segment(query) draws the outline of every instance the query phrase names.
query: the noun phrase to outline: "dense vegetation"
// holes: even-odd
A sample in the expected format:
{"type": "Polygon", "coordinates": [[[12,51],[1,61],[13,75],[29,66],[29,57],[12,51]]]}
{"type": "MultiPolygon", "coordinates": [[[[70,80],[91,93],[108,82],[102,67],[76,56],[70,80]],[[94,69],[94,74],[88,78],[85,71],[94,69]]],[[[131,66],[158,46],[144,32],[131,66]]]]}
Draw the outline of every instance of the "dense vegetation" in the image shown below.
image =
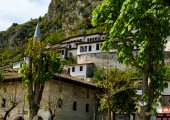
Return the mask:
{"type": "Polygon", "coordinates": [[[111,118],[111,111],[122,114],[126,113],[130,113],[135,111],[135,104],[134,100],[135,100],[137,96],[134,90],[139,87],[139,81],[136,79],[131,79],[132,77],[136,77],[132,71],[127,70],[123,71],[116,68],[108,69],[101,68],[96,70],[93,78],[92,81],[96,83],[98,87],[102,89],[102,93],[101,90],[98,95],[97,95],[99,99],[100,103],[99,110],[102,111],[108,111],[108,120],[113,120],[113,118],[111,118]]]}
{"type": "Polygon", "coordinates": [[[150,114],[146,116],[145,112],[151,112],[155,104],[158,100],[161,92],[166,86],[167,78],[165,75],[164,52],[164,48],[167,41],[166,38],[170,34],[169,23],[170,14],[169,13],[170,7],[162,0],[121,0],[123,1],[117,0],[104,0],[101,5],[97,7],[93,13],[93,21],[92,19],[94,25],[103,27],[107,31],[106,40],[102,46],[105,49],[113,49],[113,48],[117,50],[117,60],[121,63],[134,67],[142,73],[142,93],[143,97],[142,101],[146,102],[147,104],[143,104],[140,108],[140,118],[144,120],[150,119],[150,114]],[[134,49],[139,48],[139,50],[135,55],[134,53],[134,49]]]}

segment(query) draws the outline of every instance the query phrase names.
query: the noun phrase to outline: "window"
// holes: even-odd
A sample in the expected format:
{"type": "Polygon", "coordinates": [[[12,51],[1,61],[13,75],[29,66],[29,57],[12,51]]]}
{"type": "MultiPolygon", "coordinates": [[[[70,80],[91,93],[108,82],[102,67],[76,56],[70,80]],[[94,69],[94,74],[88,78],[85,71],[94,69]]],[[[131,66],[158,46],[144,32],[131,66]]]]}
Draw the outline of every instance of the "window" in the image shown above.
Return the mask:
{"type": "Polygon", "coordinates": [[[76,111],[77,109],[77,102],[74,101],[73,104],[73,111],[76,111]]]}
{"type": "Polygon", "coordinates": [[[100,37],[98,37],[98,40],[100,40],[100,37]]]}
{"type": "Polygon", "coordinates": [[[91,39],[90,37],[90,41],[93,41],[92,37],[91,39]]]}
{"type": "Polygon", "coordinates": [[[61,50],[61,54],[64,55],[64,50],[61,50]]]}
{"type": "Polygon", "coordinates": [[[84,46],[84,52],[87,52],[87,46],[84,46]]]}
{"type": "Polygon", "coordinates": [[[84,51],[84,47],[82,45],[80,48],[80,52],[83,52],[84,51]]]}
{"type": "Polygon", "coordinates": [[[70,74],[70,68],[68,68],[68,74],[70,74]]]}
{"type": "Polygon", "coordinates": [[[60,50],[59,52],[63,55],[64,55],[64,50],[60,50]]]}
{"type": "Polygon", "coordinates": [[[89,47],[89,51],[91,51],[91,44],[89,47]]]}
{"type": "Polygon", "coordinates": [[[83,71],[83,66],[80,66],[80,71],[83,71]]]}
{"type": "Polygon", "coordinates": [[[99,44],[96,44],[96,50],[99,50],[99,44]]]}
{"type": "Polygon", "coordinates": [[[72,67],[72,72],[75,72],[75,67],[72,67]]]}
{"type": "Polygon", "coordinates": [[[1,107],[4,107],[2,108],[6,107],[6,99],[4,98],[2,98],[2,102],[1,107]]]}
{"type": "Polygon", "coordinates": [[[71,44],[70,46],[69,44],[69,48],[72,48],[71,44]]]}
{"type": "Polygon", "coordinates": [[[57,103],[58,107],[58,108],[62,108],[63,104],[63,103],[62,99],[59,99],[57,103]]]}
{"type": "Polygon", "coordinates": [[[89,98],[89,89],[87,89],[87,98],[89,98]]]}
{"type": "Polygon", "coordinates": [[[86,104],[86,112],[89,112],[89,104],[86,104]]]}
{"type": "Polygon", "coordinates": [[[69,57],[72,57],[74,55],[71,53],[69,53],[69,57]]]}

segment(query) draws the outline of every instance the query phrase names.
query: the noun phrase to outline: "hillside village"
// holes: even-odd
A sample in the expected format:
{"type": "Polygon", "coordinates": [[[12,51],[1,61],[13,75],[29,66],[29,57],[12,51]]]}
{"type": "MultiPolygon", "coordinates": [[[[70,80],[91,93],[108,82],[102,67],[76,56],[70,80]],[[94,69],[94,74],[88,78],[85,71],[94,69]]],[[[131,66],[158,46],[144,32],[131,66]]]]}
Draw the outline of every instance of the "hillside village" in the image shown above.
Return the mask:
{"type": "MultiPolygon", "coordinates": [[[[101,50],[104,41],[106,41],[106,33],[99,29],[91,26],[90,14],[101,1],[100,0],[80,1],[82,0],[75,1],[59,0],[57,3],[56,0],[52,0],[48,14],[41,18],[41,21],[35,20],[30,21],[31,24],[29,30],[33,30],[35,28],[35,33],[30,32],[29,37],[31,37],[34,43],[38,42],[47,38],[51,34],[55,36],[52,32],[58,30],[61,38],[54,37],[58,43],[48,43],[45,47],[46,52],[51,50],[56,53],[59,53],[61,64],[59,72],[56,73],[50,76],[50,80],[44,82],[43,87],[42,98],[39,103],[37,103],[39,109],[37,114],[34,118],[34,120],[111,120],[142,120],[142,116],[138,111],[138,106],[145,106],[147,103],[139,99],[143,94],[141,86],[142,82],[141,78],[130,78],[131,81],[138,82],[140,85],[133,91],[135,94],[133,101],[136,105],[135,109],[130,112],[125,112],[120,109],[116,111],[112,108],[110,114],[108,109],[106,109],[99,111],[101,103],[100,98],[100,94],[106,92],[105,89],[99,87],[93,80],[96,71],[101,68],[104,70],[108,70],[115,68],[123,71],[128,70],[133,70],[132,66],[127,66],[118,62],[117,49],[101,50]],[[76,6],[76,10],[69,9],[65,9],[69,6],[76,6]],[[65,33],[66,38],[62,32],[63,28],[65,33]],[[80,11],[86,10],[85,14],[80,11]],[[83,29],[87,27],[87,31],[83,29]],[[68,18],[63,18],[68,15],[68,18]],[[36,28],[33,25],[37,24],[36,28]]],[[[0,120],[6,118],[5,120],[29,120],[29,113],[30,107],[28,83],[25,82],[25,77],[22,73],[22,65],[26,65],[30,67],[32,56],[22,56],[21,59],[12,63],[12,64],[1,67],[4,71],[2,76],[3,80],[0,87],[0,120]]],[[[168,81],[168,86],[162,90],[161,94],[159,94],[160,101],[156,103],[157,105],[153,113],[145,111],[144,116],[151,116],[151,120],[170,120],[170,81],[168,81]]],[[[13,39],[19,35],[21,26],[14,23],[10,29],[15,29],[11,38],[6,37],[2,32],[0,40],[5,39],[5,44],[1,46],[5,46],[9,42],[13,51],[18,44],[22,45],[27,38],[23,38],[24,41],[19,40],[14,42],[13,39]]],[[[170,36],[167,37],[167,42],[163,51],[165,65],[170,65],[170,60],[169,56],[170,48],[170,36]]],[[[141,47],[137,45],[131,49],[133,49],[133,56],[137,55],[141,48],[141,47]]],[[[125,96],[123,106],[128,98],[130,96],[125,96]]],[[[39,63],[40,68],[37,67],[38,70],[44,69],[39,63]]],[[[122,44],[118,39],[116,44],[122,44]]],[[[25,33],[29,32],[25,28],[25,33]]],[[[21,37],[25,37],[25,34],[21,37]]],[[[33,88],[34,91],[37,88],[33,88]]],[[[122,99],[121,96],[119,102],[122,99]]],[[[110,96],[113,97],[115,94],[110,96]]],[[[34,77],[38,77],[31,75],[34,77]]]]}
{"type": "MultiPolygon", "coordinates": [[[[74,120],[107,120],[107,116],[106,112],[102,112],[102,113],[98,111],[98,102],[96,94],[98,87],[93,83],[89,80],[92,78],[96,69],[101,67],[105,68],[114,67],[121,69],[127,69],[124,65],[118,63],[116,57],[116,50],[110,50],[107,54],[105,51],[101,51],[101,46],[104,40],[105,34],[103,33],[94,33],[94,34],[74,36],[63,40],[58,44],[54,45],[49,45],[49,44],[45,47],[48,49],[52,49],[61,54],[61,60],[67,60],[72,57],[76,58],[76,61],[67,65],[62,66],[62,74],[56,74],[51,81],[46,84],[41,103],[40,109],[38,113],[38,120],[50,120],[53,115],[54,119],[65,120],[71,119],[74,120]]],[[[13,70],[8,70],[5,74],[5,84],[2,85],[0,91],[0,95],[3,96],[1,106],[1,116],[4,116],[7,108],[11,106],[11,102],[15,101],[19,104],[12,110],[8,116],[8,119],[13,120],[28,120],[28,104],[25,98],[27,94],[26,88],[22,84],[22,76],[19,75],[18,71],[20,68],[20,64],[24,61],[20,61],[13,64],[13,70]]],[[[165,112],[169,110],[168,108],[169,102],[167,102],[169,99],[168,95],[169,95],[170,88],[166,88],[162,94],[162,105],[167,107],[167,108],[159,106],[157,109],[157,113],[162,113],[162,108],[165,112]]],[[[135,120],[139,119],[137,114],[132,113],[130,114],[118,114],[113,118],[118,119],[135,120]]],[[[164,52],[169,52],[169,40],[168,42],[164,52]]],[[[140,89],[136,90],[136,94],[141,95],[142,91],[140,89]]],[[[165,59],[167,65],[169,62],[169,58],[165,59]]],[[[135,47],[134,52],[136,52],[139,50],[135,47]]],[[[25,58],[25,60],[27,64],[29,59],[25,58]]],[[[38,27],[35,32],[39,29],[38,27]]],[[[157,116],[153,116],[153,118],[157,116]]]]}
{"type": "MultiPolygon", "coordinates": [[[[116,51],[112,50],[107,54],[103,51],[100,50],[105,35],[102,33],[96,33],[94,34],[84,35],[72,37],[67,38],[58,44],[50,46],[51,45],[47,45],[46,48],[55,50],[62,54],[62,60],[65,60],[75,56],[76,60],[76,63],[68,65],[63,65],[63,73],[55,76],[51,82],[47,83],[45,90],[46,91],[43,96],[42,105],[42,107],[38,114],[39,118],[46,120],[50,119],[52,114],[57,114],[56,119],[66,120],[70,118],[77,120],[88,120],[99,119],[97,120],[107,119],[106,113],[98,113],[97,106],[98,103],[96,94],[97,86],[93,83],[90,82],[90,80],[93,76],[96,69],[102,67],[116,67],[123,68],[123,65],[119,64],[116,60],[116,51]],[[55,111],[55,113],[51,113],[45,108],[46,104],[51,104],[51,109],[55,111]],[[61,102],[59,106],[57,101],[61,102]],[[43,102],[45,100],[47,100],[47,103],[43,102]]],[[[25,87],[24,89],[20,82],[22,78],[20,75],[20,78],[15,70],[19,70],[20,66],[23,61],[20,61],[13,64],[14,71],[7,71],[10,73],[5,74],[6,79],[7,83],[2,88],[2,93],[6,88],[6,93],[8,97],[8,89],[12,89],[9,91],[13,91],[15,88],[16,96],[22,101],[18,106],[11,111],[9,119],[19,120],[23,118],[28,119],[28,104],[23,99],[25,95],[19,96],[16,95],[22,88],[22,93],[24,90],[26,95],[25,87]],[[12,84],[16,84],[16,86],[12,88],[8,87],[12,84]],[[24,111],[22,110],[24,106],[24,111]]],[[[124,117],[129,119],[133,119],[133,115],[125,115],[124,117]]],[[[28,59],[24,59],[25,62],[28,63],[28,59]]],[[[1,111],[2,116],[4,115],[3,111],[1,111]]],[[[4,100],[8,103],[4,97],[4,100]]]]}

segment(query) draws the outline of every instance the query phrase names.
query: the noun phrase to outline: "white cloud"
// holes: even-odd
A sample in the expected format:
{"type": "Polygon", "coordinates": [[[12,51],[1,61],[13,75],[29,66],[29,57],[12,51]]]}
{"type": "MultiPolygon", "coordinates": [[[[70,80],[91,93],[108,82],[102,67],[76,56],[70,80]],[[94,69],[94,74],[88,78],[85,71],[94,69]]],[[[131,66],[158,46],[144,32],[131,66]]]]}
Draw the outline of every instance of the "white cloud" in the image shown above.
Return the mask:
{"type": "Polygon", "coordinates": [[[46,12],[47,14],[48,7],[51,0],[0,0],[0,31],[5,30],[14,23],[22,24],[23,23],[30,20],[32,18],[38,18],[39,16],[43,16],[46,12]]]}

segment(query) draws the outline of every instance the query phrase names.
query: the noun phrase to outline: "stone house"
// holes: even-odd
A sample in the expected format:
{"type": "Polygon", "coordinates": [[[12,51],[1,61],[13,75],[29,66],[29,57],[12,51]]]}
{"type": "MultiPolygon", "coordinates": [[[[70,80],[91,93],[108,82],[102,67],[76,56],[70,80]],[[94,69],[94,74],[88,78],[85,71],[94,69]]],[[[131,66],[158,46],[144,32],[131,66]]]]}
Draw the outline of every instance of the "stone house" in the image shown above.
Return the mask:
{"type": "MultiPolygon", "coordinates": [[[[69,65],[65,66],[64,69],[68,71],[66,72],[69,73],[63,76],[67,77],[77,79],[79,78],[81,82],[79,83],[88,84],[89,86],[88,80],[90,80],[86,78],[93,77],[87,73],[89,73],[93,74],[94,70],[98,67],[105,67],[107,68],[112,67],[116,67],[122,69],[126,68],[125,67],[124,65],[118,63],[117,60],[117,55],[116,50],[110,50],[106,55],[106,51],[100,51],[100,48],[104,40],[104,34],[100,33],[94,33],[96,34],[83,35],[72,37],[70,37],[62,41],[57,45],[55,45],[51,46],[52,49],[56,47],[58,51],[62,54],[62,58],[65,59],[69,58],[69,57],[73,56],[77,58],[77,64],[69,65]],[[88,70],[88,66],[92,66],[90,68],[92,69],[88,70]],[[81,79],[83,78],[84,80],[81,79]]],[[[64,96],[65,95],[52,94],[55,93],[61,93],[57,91],[57,83],[62,83],[55,79],[51,81],[51,82],[47,84],[45,91],[48,91],[46,96],[50,96],[51,95],[50,99],[54,98],[56,99],[57,97],[55,96],[60,96],[58,98],[63,104],[67,101],[63,100],[66,98],[71,94],[64,96]],[[48,92],[50,91],[50,88],[52,92],[48,92]]],[[[162,94],[162,106],[160,103],[160,105],[157,109],[157,113],[163,113],[159,111],[163,109],[161,108],[166,108],[164,109],[165,111],[164,112],[169,115],[170,111],[167,111],[170,109],[169,105],[170,97],[169,91],[170,93],[170,88],[167,89],[166,88],[162,94]]],[[[75,113],[71,111],[67,111],[66,107],[61,109],[63,110],[57,108],[58,112],[59,113],[55,112],[57,116],[64,116],[65,120],[69,119],[66,117],[71,115],[70,114],[75,113]],[[64,113],[66,110],[69,114],[67,114],[63,115],[63,111],[64,113]]],[[[71,88],[75,88],[77,87],[73,85],[75,84],[78,85],[74,82],[72,82],[73,84],[68,83],[66,84],[65,82],[59,85],[64,86],[66,86],[63,88],[66,88],[69,92],[73,92],[71,88]],[[67,89],[69,88],[70,90],[67,89]]],[[[165,50],[167,54],[170,49],[170,37],[168,37],[168,42],[166,46],[165,50]]],[[[71,100],[72,107],[77,106],[79,102],[71,100]]],[[[169,65],[170,61],[168,56],[166,59],[165,57],[165,62],[169,65]]],[[[77,100],[76,99],[81,101],[84,98],[73,96],[76,98],[73,100],[77,100]]],[[[82,115],[84,117],[81,119],[86,119],[83,112],[81,111],[79,115],[76,116],[82,115]]],[[[136,54],[137,53],[139,48],[134,48],[134,54],[136,54]]],[[[92,106],[88,103],[86,103],[85,106],[90,109],[89,107],[92,106]]],[[[141,90],[137,90],[137,94],[141,96],[141,90]]],[[[96,112],[94,112],[90,115],[91,117],[93,113],[93,119],[95,115],[96,117],[96,112]]],[[[45,113],[47,112],[41,112],[38,114],[44,119],[43,115],[40,115],[40,113],[45,113]]],[[[43,109],[39,110],[41,111],[45,109],[44,104],[43,102],[43,109]]],[[[45,115],[47,116],[51,115],[48,113],[46,113],[49,115],[45,115]]],[[[94,103],[93,106],[95,106],[96,105],[94,103]]],[[[63,81],[63,77],[61,77],[62,79],[63,81]]],[[[73,79],[70,81],[74,81],[73,79]]],[[[83,106],[81,109],[83,110],[83,106]]],[[[49,101],[49,98],[45,98],[48,99],[49,101]]],[[[67,82],[69,81],[68,79],[67,82]]],[[[79,103],[82,104],[84,103],[79,103]]],[[[95,107],[93,108],[96,109],[95,107]]]]}
{"type": "MultiPolygon", "coordinates": [[[[55,114],[55,120],[92,120],[96,119],[97,115],[97,100],[95,94],[97,89],[95,85],[71,76],[63,74],[59,74],[61,75],[54,75],[53,79],[47,83],[46,83],[41,103],[40,109],[38,113],[38,116],[40,120],[50,120],[51,114],[49,110],[52,110],[53,114],[55,114]]],[[[0,116],[4,116],[5,112],[11,107],[11,102],[15,101],[18,105],[11,111],[8,117],[8,120],[20,120],[23,118],[24,120],[28,120],[28,112],[27,89],[26,85],[22,84],[22,77],[18,77],[18,76],[17,72],[13,72],[9,71],[5,75],[5,79],[0,88],[0,101],[1,99],[0,108],[0,116]]]]}

